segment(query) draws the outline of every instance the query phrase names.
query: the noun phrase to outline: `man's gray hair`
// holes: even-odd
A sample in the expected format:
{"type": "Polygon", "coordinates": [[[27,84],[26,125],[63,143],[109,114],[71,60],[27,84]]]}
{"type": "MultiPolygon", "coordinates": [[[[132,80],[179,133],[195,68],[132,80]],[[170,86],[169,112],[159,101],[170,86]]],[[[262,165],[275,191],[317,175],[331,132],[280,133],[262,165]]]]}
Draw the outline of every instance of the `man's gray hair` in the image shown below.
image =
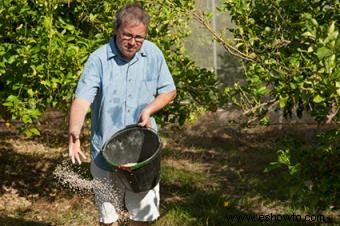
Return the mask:
{"type": "Polygon", "coordinates": [[[148,31],[149,21],[150,23],[150,18],[146,11],[144,9],[141,4],[135,3],[131,4],[129,4],[125,6],[118,11],[116,15],[116,19],[114,24],[114,28],[116,32],[121,26],[123,24],[128,22],[128,23],[132,22],[133,23],[141,23],[145,25],[148,31]]]}

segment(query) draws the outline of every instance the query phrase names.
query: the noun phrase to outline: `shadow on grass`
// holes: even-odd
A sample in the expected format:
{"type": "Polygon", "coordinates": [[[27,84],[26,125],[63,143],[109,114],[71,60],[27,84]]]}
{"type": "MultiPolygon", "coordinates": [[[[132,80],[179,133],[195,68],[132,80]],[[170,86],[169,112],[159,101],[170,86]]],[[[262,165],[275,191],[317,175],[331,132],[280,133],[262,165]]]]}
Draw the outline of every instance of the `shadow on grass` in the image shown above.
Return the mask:
{"type": "Polygon", "coordinates": [[[0,176],[1,185],[0,189],[0,193],[3,194],[9,189],[15,189],[20,196],[25,196],[36,195],[49,196],[53,193],[53,189],[55,189],[53,176],[52,175],[55,165],[51,165],[48,160],[43,158],[39,157],[39,155],[35,156],[24,154],[20,154],[13,151],[7,149],[6,151],[0,150],[0,160],[1,162],[0,169],[2,173],[0,176]]]}
{"type": "Polygon", "coordinates": [[[95,225],[96,219],[93,203],[93,195],[91,191],[77,190],[77,185],[72,188],[67,183],[61,184],[53,173],[59,165],[64,171],[64,165],[69,170],[75,172],[80,179],[90,179],[90,170],[89,163],[83,162],[80,166],[71,164],[69,158],[65,154],[67,151],[67,141],[64,127],[59,127],[62,119],[60,117],[59,122],[51,120],[51,125],[41,125],[41,137],[28,139],[15,131],[13,127],[7,128],[0,126],[0,225],[95,225]]]}
{"type": "MultiPolygon", "coordinates": [[[[6,190],[15,189],[19,196],[27,197],[36,196],[47,198],[52,201],[58,192],[64,192],[64,195],[71,195],[74,193],[67,187],[62,187],[53,174],[57,166],[70,159],[63,157],[63,153],[46,153],[46,150],[51,152],[52,148],[65,148],[65,154],[67,151],[67,116],[60,112],[51,110],[45,112],[38,126],[41,135],[38,137],[33,137],[29,139],[25,138],[23,134],[19,134],[17,128],[19,125],[8,128],[2,125],[0,128],[0,172],[0,195],[6,193],[6,190]],[[37,150],[35,145],[43,145],[45,150],[37,150]],[[29,147],[31,141],[34,145],[29,147]]],[[[89,163],[84,163],[80,166],[68,166],[73,170],[85,177],[88,178],[90,174],[89,169],[89,163]]],[[[88,138],[88,134],[85,134],[84,141],[88,138]]]]}
{"type": "MultiPolygon", "coordinates": [[[[11,143],[7,142],[5,138],[0,138],[0,171],[2,172],[0,175],[0,196],[12,189],[14,189],[19,196],[26,197],[32,197],[39,196],[39,198],[47,198],[52,201],[57,193],[67,191],[67,188],[62,188],[53,174],[55,168],[65,160],[61,154],[59,155],[51,154],[52,157],[44,155],[38,152],[32,151],[28,153],[24,152],[17,152],[11,143]]],[[[71,167],[85,175],[89,175],[89,163],[85,163],[80,166],[71,167]]],[[[72,195],[71,190],[68,194],[72,195]]],[[[67,195],[68,191],[64,194],[67,195]]]]}
{"type": "MultiPolygon", "coordinates": [[[[252,211],[246,203],[237,204],[243,196],[259,198],[261,202],[274,203],[282,203],[284,212],[276,212],[276,214],[289,214],[296,211],[305,212],[310,200],[307,194],[302,192],[298,194],[305,197],[297,203],[292,193],[295,184],[287,179],[287,170],[283,168],[265,173],[265,169],[274,161],[278,161],[277,151],[290,143],[295,147],[309,148],[317,144],[313,137],[319,132],[330,128],[320,129],[313,125],[297,127],[293,125],[281,128],[272,127],[260,129],[246,130],[206,122],[195,125],[184,131],[178,131],[168,136],[171,144],[162,152],[165,159],[186,160],[195,163],[208,164],[211,181],[218,181],[219,185],[218,191],[203,191],[183,186],[176,187],[172,184],[163,184],[164,193],[170,196],[185,196],[185,199],[179,199],[172,204],[168,203],[166,208],[166,213],[180,209],[188,214],[188,218],[193,215],[195,219],[199,219],[199,225],[230,225],[234,222],[228,222],[225,216],[229,213],[239,215],[252,215],[261,212],[261,205],[266,205],[258,203],[259,209],[252,211]],[[232,203],[235,202],[235,206],[223,207],[224,198],[232,203]],[[215,204],[210,205],[209,201],[215,204]]],[[[334,178],[338,177],[333,172],[339,172],[339,155],[334,154],[322,159],[322,162],[313,161],[314,167],[318,167],[322,165],[327,165],[328,172],[334,174],[334,178]]],[[[307,209],[310,214],[319,214],[327,209],[327,205],[312,209],[307,209]]],[[[301,156],[298,149],[292,149],[292,160],[301,156]]],[[[340,220],[326,215],[326,221],[336,223],[340,220]]],[[[296,225],[297,222],[275,222],[281,225],[296,225]]],[[[313,176],[322,178],[327,173],[323,170],[313,176]]],[[[305,225],[319,225],[322,223],[308,222],[299,222],[305,225]]],[[[328,202],[329,206],[334,204],[337,209],[339,202],[332,202],[328,202]]],[[[308,164],[305,159],[299,159],[304,164],[308,164]]],[[[339,195],[337,191],[333,191],[335,197],[339,195]]],[[[320,201],[323,197],[314,196],[320,201]]],[[[269,222],[257,222],[257,224],[264,224],[269,222]]],[[[243,225],[250,224],[243,221],[243,225]]],[[[160,222],[158,225],[167,225],[160,222]]],[[[187,225],[195,225],[197,222],[187,225]]],[[[241,225],[239,221],[236,225],[241,225]]]]}
{"type": "MultiPolygon", "coordinates": [[[[68,184],[61,184],[53,173],[57,166],[61,166],[65,159],[61,154],[52,154],[40,153],[34,150],[29,152],[22,150],[14,144],[13,140],[7,140],[1,136],[0,144],[0,225],[17,226],[21,226],[34,225],[38,226],[49,225],[65,225],[59,222],[66,222],[66,225],[84,225],[83,219],[90,219],[92,212],[86,213],[94,208],[88,204],[93,196],[85,196],[85,193],[79,192],[70,188],[68,184]],[[84,208],[85,203],[90,206],[84,208]],[[42,219],[46,222],[36,220],[36,219],[42,219]],[[77,219],[73,217],[80,215],[77,219]],[[76,206],[78,202],[80,207],[76,206]]],[[[77,173],[80,178],[88,179],[89,175],[89,163],[83,163],[81,166],[68,164],[71,170],[77,173]]],[[[93,220],[88,224],[93,226],[93,220]]],[[[18,143],[22,138],[18,138],[18,143]]]]}
{"type": "Polygon", "coordinates": [[[19,218],[15,218],[4,216],[0,216],[0,225],[5,226],[51,226],[54,224],[42,222],[36,221],[27,220],[19,218]]]}
{"type": "Polygon", "coordinates": [[[167,225],[176,226],[202,226],[206,225],[210,226],[233,225],[295,225],[322,225],[323,222],[307,222],[297,221],[297,218],[285,221],[276,219],[268,214],[259,219],[259,215],[251,211],[240,208],[236,199],[230,199],[220,190],[203,190],[195,188],[189,185],[182,186],[166,184],[163,184],[163,199],[167,197],[182,196],[182,199],[172,202],[165,203],[162,208],[162,213],[160,218],[152,225],[159,226],[163,226],[167,225]]]}

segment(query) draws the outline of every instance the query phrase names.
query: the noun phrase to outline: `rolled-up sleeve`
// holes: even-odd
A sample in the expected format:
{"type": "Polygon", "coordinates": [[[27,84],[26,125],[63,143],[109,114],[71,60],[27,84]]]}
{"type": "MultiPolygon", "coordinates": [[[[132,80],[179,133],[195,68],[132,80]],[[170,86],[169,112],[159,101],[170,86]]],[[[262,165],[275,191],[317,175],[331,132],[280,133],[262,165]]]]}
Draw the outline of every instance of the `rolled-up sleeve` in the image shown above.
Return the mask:
{"type": "Polygon", "coordinates": [[[97,93],[100,86],[101,78],[101,68],[100,59],[91,55],[90,56],[86,63],[85,63],[83,72],[78,82],[75,94],[75,97],[85,99],[92,103],[97,93]]]}
{"type": "Polygon", "coordinates": [[[165,59],[163,55],[161,57],[160,69],[159,70],[159,75],[157,83],[157,92],[158,94],[165,93],[175,90],[176,90],[175,84],[167,65],[165,59]]]}

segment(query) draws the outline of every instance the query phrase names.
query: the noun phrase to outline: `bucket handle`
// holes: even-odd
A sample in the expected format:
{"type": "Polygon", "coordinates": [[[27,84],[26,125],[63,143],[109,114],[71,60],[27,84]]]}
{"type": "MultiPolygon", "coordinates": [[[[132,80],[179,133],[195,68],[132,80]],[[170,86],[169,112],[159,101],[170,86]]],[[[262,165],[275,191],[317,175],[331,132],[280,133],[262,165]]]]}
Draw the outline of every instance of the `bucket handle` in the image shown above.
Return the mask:
{"type": "MultiPolygon", "coordinates": [[[[138,169],[148,164],[152,159],[152,158],[148,161],[145,161],[132,166],[127,166],[121,165],[123,166],[116,166],[112,168],[117,168],[121,170],[130,172],[134,170],[138,169]]],[[[151,156],[153,157],[155,156],[151,156]]]]}
{"type": "Polygon", "coordinates": [[[124,128],[128,128],[126,129],[131,128],[136,128],[137,127],[149,129],[153,131],[153,132],[157,134],[157,132],[154,128],[150,127],[151,128],[143,127],[142,127],[137,124],[131,124],[129,125],[128,125],[124,128]]]}

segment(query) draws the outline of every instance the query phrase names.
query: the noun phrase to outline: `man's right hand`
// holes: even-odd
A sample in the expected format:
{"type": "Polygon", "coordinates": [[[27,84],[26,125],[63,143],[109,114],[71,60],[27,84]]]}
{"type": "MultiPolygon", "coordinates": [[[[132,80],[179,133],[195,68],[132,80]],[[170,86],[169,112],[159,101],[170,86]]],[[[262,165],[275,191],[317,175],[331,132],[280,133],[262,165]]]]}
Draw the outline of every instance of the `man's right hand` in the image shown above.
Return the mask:
{"type": "Polygon", "coordinates": [[[81,158],[86,159],[86,158],[85,154],[81,151],[80,144],[79,134],[77,134],[73,132],[72,131],[69,135],[69,155],[73,164],[77,161],[80,166],[81,162],[81,158]]]}

